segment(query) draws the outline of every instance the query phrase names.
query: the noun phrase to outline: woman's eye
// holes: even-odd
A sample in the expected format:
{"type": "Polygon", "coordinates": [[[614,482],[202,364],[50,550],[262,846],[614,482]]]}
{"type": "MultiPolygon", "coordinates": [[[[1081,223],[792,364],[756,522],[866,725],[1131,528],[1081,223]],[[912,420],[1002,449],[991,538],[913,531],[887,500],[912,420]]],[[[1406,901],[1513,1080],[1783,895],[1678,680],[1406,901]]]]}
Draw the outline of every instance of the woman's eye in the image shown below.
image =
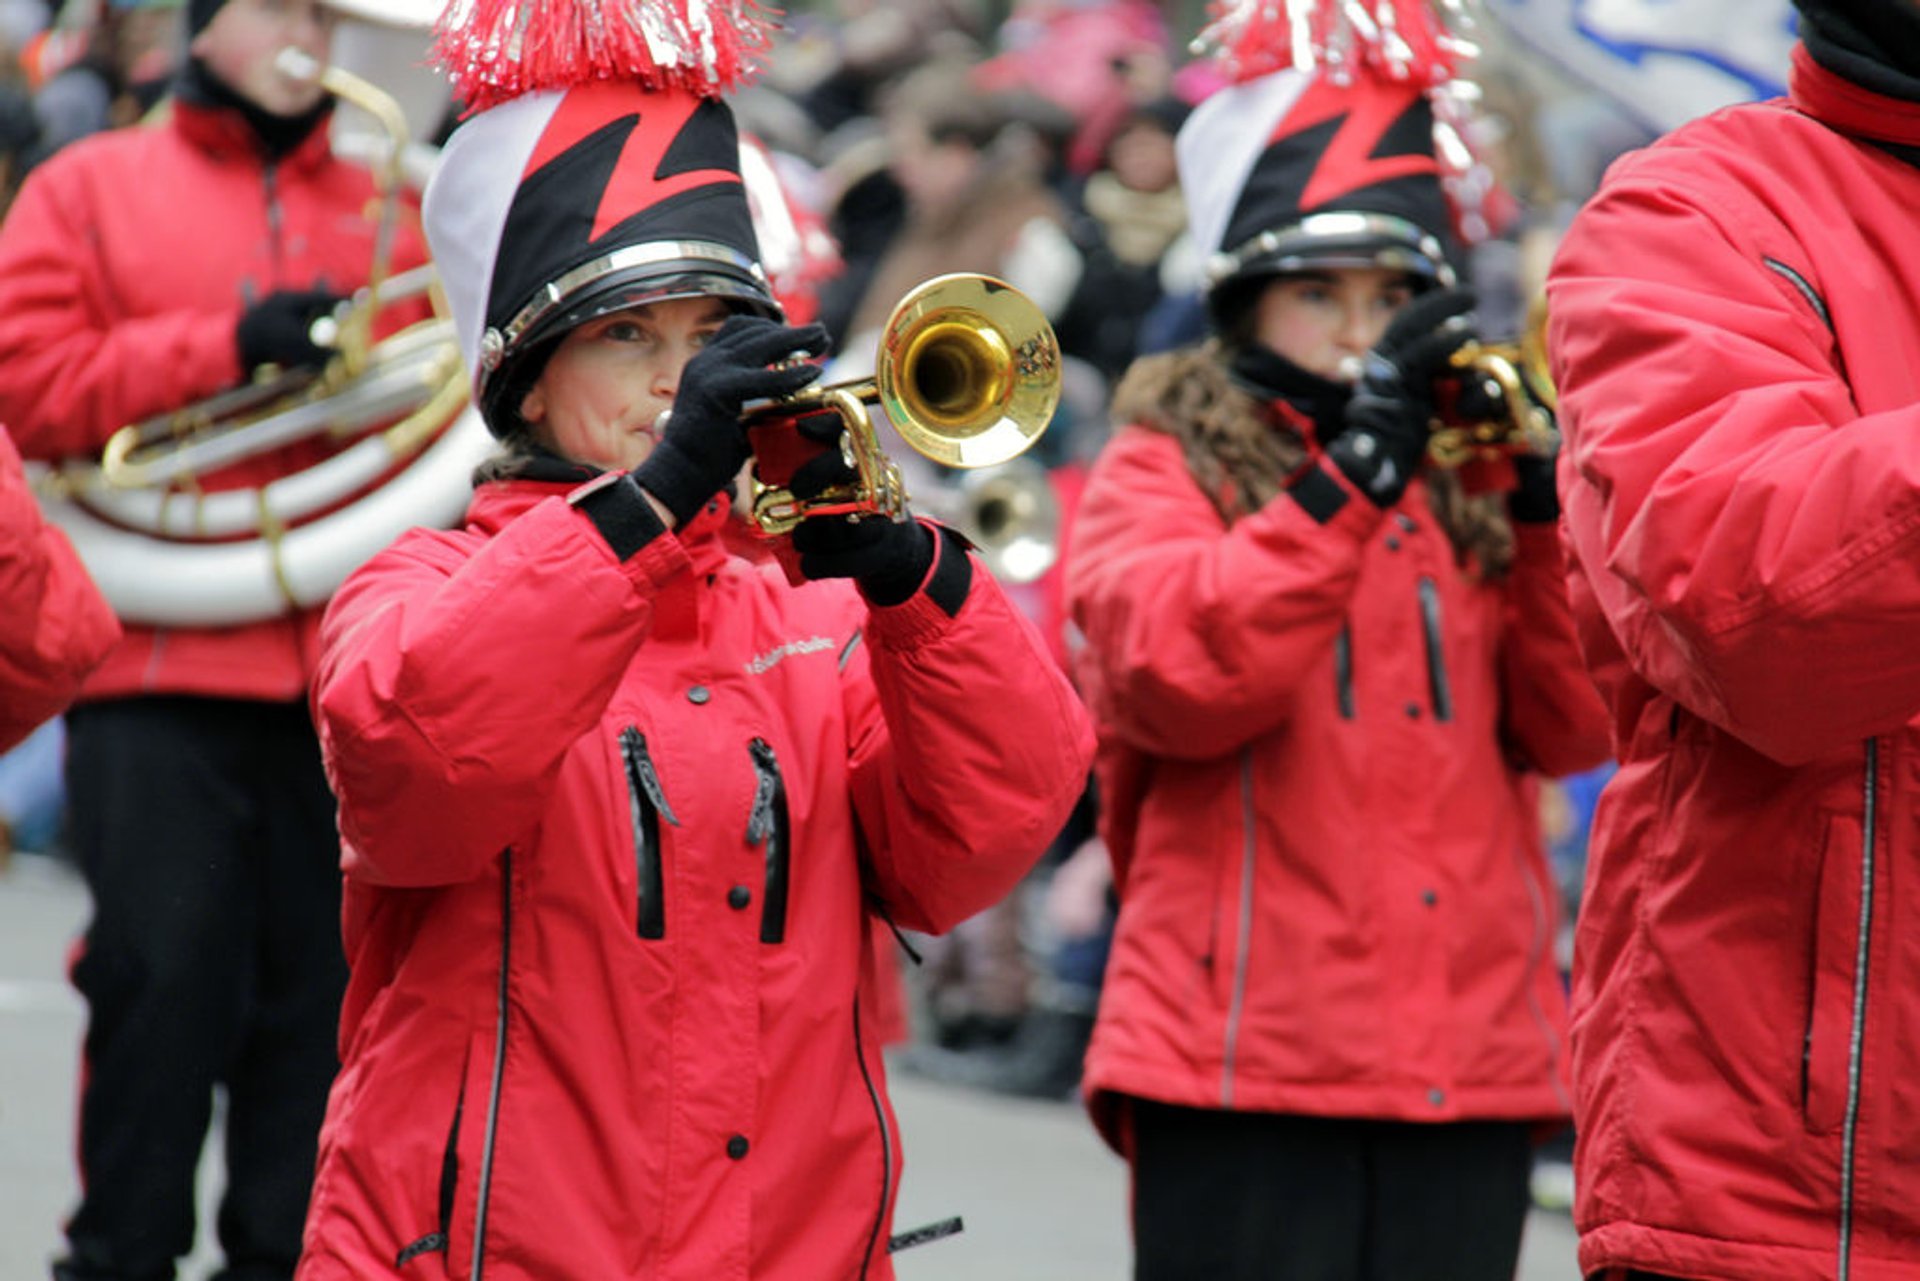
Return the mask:
{"type": "Polygon", "coordinates": [[[615,342],[625,343],[647,341],[651,334],[642,326],[632,321],[617,321],[608,325],[602,332],[602,337],[615,342]]]}

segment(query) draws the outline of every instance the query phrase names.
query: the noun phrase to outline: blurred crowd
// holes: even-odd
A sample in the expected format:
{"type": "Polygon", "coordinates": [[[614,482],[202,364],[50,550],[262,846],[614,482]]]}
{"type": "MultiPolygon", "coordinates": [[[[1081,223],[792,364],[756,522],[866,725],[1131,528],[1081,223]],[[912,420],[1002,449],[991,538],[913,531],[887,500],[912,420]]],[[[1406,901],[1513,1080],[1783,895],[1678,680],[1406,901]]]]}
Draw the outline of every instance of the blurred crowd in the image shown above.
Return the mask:
{"type": "MultiPolygon", "coordinates": [[[[1067,361],[1060,414],[1035,448],[1056,507],[1036,532],[1059,549],[1085,469],[1107,438],[1109,391],[1136,356],[1188,344],[1204,333],[1200,260],[1189,240],[1175,163],[1174,138],[1191,109],[1217,87],[1216,73],[1186,54],[1187,31],[1149,0],[1020,0],[1007,10],[975,0],[845,0],[791,11],[764,78],[733,102],[743,131],[762,144],[794,209],[794,241],[785,255],[784,295],[795,323],[819,320],[833,338],[837,378],[867,373],[892,308],[917,283],[951,271],[1000,276],[1035,300],[1053,324],[1067,361]]],[[[1041,1097],[1070,1098],[1093,1019],[1114,905],[1091,794],[1020,893],[943,939],[913,938],[901,1061],[912,1069],[990,1089],[1041,1097]]],[[[1494,185],[1490,225],[1471,253],[1486,332],[1520,332],[1558,234],[1615,156],[1648,140],[1645,128],[1603,96],[1578,90],[1490,30],[1476,78],[1483,95],[1466,139],[1494,185]]],[[[180,64],[182,5],[176,0],[0,0],[0,212],[26,172],[78,137],[136,122],[162,100],[180,64]]],[[[61,725],[57,720],[0,761],[0,861],[14,849],[58,853],[61,827],[61,725]]],[[[1569,907],[1576,901],[1594,781],[1605,772],[1546,789],[1545,819],[1569,907]]],[[[1008,572],[1009,589],[1039,623],[1063,664],[1071,644],[1056,573],[1008,572]]],[[[895,449],[921,505],[938,510],[957,476],[895,449]]],[[[458,114],[449,106],[444,119],[413,122],[422,137],[442,136],[458,114]]]]}

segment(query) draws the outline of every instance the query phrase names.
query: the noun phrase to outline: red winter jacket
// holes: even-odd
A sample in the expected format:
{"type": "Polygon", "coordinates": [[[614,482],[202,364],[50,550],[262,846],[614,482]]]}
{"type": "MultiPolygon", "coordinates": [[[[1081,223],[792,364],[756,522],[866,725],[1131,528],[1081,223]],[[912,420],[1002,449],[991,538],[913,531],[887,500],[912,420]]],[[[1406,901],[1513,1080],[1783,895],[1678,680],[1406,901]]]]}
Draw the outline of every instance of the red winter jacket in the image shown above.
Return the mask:
{"type": "MultiPolygon", "coordinates": [[[[247,302],[282,287],[327,286],[348,292],[366,281],[373,259],[374,223],[366,214],[374,188],[366,171],[333,158],[323,126],[278,164],[264,163],[249,127],[235,114],[176,102],[160,122],[96,135],[63,149],[29,176],[0,231],[0,411],[27,458],[94,456],[122,425],[183,406],[241,382],[235,328],[247,302]]],[[[83,690],[85,699],[157,692],[283,700],[303,697],[315,652],[318,610],[239,627],[216,629],[134,627],[83,690]]],[[[227,469],[208,488],[256,485],[317,463],[330,447],[316,440],[227,469]]],[[[414,218],[403,218],[392,258],[396,270],[422,263],[426,252],[414,218]]]]}
{"type": "Polygon", "coordinates": [[[1575,956],[1573,1047],[1579,1130],[1577,1215],[1584,1269],[1626,1266],[1689,1277],[1920,1279],[1920,983],[1920,829],[1920,645],[1920,167],[1863,139],[1920,148],[1920,104],[1873,98],[1797,54],[1789,99],[1723,110],[1618,163],[1565,239],[1550,279],[1551,344],[1570,446],[1562,473],[1580,634],[1611,706],[1622,766],[1598,806],[1575,956]]]}
{"type": "Polygon", "coordinates": [[[61,711],[72,698],[89,671],[103,659],[119,638],[119,626],[62,532],[43,521],[9,434],[0,428],[0,752],[18,743],[42,722],[61,711]]]}
{"type": "Polygon", "coordinates": [[[1323,522],[1284,493],[1229,527],[1195,481],[1174,435],[1124,428],[1099,458],[1080,505],[1068,586],[1073,618],[1085,635],[1082,684],[1102,733],[1103,823],[1121,875],[1120,917],[1085,1075],[1096,1118],[1117,1147],[1126,1143],[1108,1097],[1115,1092],[1196,1107],[1425,1121],[1563,1118],[1563,998],[1551,956],[1556,900],[1539,833],[1533,770],[1560,775],[1605,758],[1604,713],[1580,665],[1564,597],[1560,551],[1551,526],[1518,527],[1518,561],[1502,586],[1483,585],[1462,572],[1419,484],[1388,513],[1331,477],[1344,504],[1323,522]]]}
{"type": "MultiPolygon", "coordinates": [[[[511,1281],[600,1278],[882,1279],[900,1154],[863,980],[877,907],[903,928],[941,931],[1004,895],[1046,847],[1079,794],[1093,745],[1088,718],[1034,633],[979,566],[955,617],[926,594],[870,612],[846,583],[790,588],[778,569],[728,559],[708,515],[684,539],[662,535],[622,565],[560,486],[524,481],[482,488],[461,531],[408,534],[349,578],[328,609],[314,702],[347,847],[345,937],[352,973],[342,1019],[342,1063],[324,1127],[300,1281],[443,1275],[511,1281]]],[[[966,563],[950,544],[935,579],[966,563]]]]}

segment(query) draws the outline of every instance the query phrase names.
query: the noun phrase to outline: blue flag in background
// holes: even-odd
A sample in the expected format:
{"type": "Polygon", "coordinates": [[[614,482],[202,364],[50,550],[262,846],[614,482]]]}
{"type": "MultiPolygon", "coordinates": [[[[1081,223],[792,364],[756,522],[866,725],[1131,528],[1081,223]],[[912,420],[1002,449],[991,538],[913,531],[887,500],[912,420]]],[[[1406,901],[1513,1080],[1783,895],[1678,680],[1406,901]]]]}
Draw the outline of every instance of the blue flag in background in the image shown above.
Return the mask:
{"type": "Polygon", "coordinates": [[[1774,97],[1783,92],[1798,18],[1789,0],[1484,0],[1485,9],[1519,40],[1550,61],[1616,100],[1622,108],[1658,134],[1730,103],[1774,97]]]}

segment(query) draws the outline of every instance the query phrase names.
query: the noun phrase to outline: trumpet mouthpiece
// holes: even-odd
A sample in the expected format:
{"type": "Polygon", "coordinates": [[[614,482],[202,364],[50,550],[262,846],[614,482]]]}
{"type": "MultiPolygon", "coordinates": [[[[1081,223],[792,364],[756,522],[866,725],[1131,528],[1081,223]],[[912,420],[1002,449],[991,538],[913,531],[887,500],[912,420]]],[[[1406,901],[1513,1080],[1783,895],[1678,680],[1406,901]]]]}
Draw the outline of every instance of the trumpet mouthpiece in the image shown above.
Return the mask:
{"type": "Polygon", "coordinates": [[[285,47],[274,58],[275,69],[291,79],[312,83],[321,77],[322,65],[308,53],[293,47],[285,47]]]}

